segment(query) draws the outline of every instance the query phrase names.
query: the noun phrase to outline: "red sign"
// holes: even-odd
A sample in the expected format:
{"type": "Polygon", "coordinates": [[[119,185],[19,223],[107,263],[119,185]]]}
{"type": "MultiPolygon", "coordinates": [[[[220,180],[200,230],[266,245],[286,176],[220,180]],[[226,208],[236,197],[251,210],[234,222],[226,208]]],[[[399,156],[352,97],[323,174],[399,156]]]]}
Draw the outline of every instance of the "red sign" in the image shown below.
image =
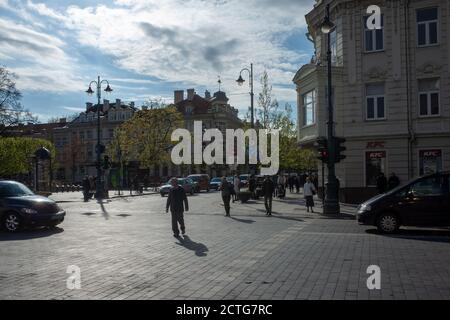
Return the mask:
{"type": "Polygon", "coordinates": [[[369,149],[380,148],[384,148],[385,146],[385,142],[383,141],[375,141],[373,142],[368,142],[366,148],[369,149]]]}
{"type": "Polygon", "coordinates": [[[423,150],[421,151],[420,152],[420,156],[423,157],[440,157],[441,155],[441,150],[423,150]]]}
{"type": "Polygon", "coordinates": [[[386,152],[384,151],[376,151],[372,152],[369,152],[367,153],[369,158],[373,159],[375,158],[379,159],[380,158],[385,158],[386,156],[386,152]]]}

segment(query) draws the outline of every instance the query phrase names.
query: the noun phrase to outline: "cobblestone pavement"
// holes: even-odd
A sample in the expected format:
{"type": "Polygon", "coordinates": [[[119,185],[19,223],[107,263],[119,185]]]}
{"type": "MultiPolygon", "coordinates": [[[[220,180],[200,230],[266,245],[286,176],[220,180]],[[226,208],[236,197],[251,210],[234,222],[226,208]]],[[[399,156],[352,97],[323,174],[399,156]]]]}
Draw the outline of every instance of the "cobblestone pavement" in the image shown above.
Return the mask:
{"type": "Polygon", "coordinates": [[[191,211],[185,215],[187,235],[179,241],[172,236],[169,216],[164,213],[166,198],[154,195],[113,199],[101,205],[95,202],[84,203],[74,194],[53,196],[67,212],[67,218],[58,230],[30,230],[15,234],[0,233],[0,299],[422,299],[450,299],[450,230],[405,229],[395,236],[379,235],[372,226],[359,226],[351,215],[353,208],[342,208],[349,215],[342,219],[332,219],[305,212],[300,195],[290,195],[285,201],[274,200],[274,216],[265,217],[261,201],[244,204],[232,204],[231,218],[225,217],[218,192],[208,194],[204,193],[189,197],[191,211]],[[69,290],[66,285],[67,267],[76,264],[81,270],[81,290],[69,290]],[[381,290],[368,290],[366,283],[369,276],[366,272],[368,265],[378,265],[381,269],[381,290]]]}

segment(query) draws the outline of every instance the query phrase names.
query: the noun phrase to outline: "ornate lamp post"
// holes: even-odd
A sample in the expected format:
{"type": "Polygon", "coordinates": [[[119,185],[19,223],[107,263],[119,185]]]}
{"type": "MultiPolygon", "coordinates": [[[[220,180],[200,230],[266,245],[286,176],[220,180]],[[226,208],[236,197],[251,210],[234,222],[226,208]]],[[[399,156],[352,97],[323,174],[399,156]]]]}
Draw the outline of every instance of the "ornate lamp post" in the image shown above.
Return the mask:
{"type": "Polygon", "coordinates": [[[247,71],[249,74],[249,83],[251,91],[250,90],[251,104],[251,127],[254,128],[254,100],[253,81],[253,65],[251,62],[250,66],[250,70],[249,68],[243,68],[240,72],[239,77],[236,81],[240,87],[241,86],[243,85],[245,81],[242,77],[242,73],[243,71],[247,71]]]}
{"type": "Polygon", "coordinates": [[[101,145],[101,140],[100,114],[101,92],[101,87],[104,82],[107,86],[104,91],[108,93],[113,91],[110,86],[108,80],[101,80],[99,75],[98,80],[90,82],[88,90],[85,92],[89,95],[92,95],[94,92],[91,87],[92,84],[95,84],[97,88],[97,96],[98,100],[97,109],[97,143],[96,147],[97,159],[97,166],[96,164],[97,172],[96,191],[97,199],[103,199],[103,189],[101,184],[102,180],[101,177],[102,173],[101,166],[101,153],[104,151],[101,145]]]}
{"type": "Polygon", "coordinates": [[[321,26],[321,32],[327,35],[327,61],[328,83],[327,93],[328,99],[328,117],[327,128],[328,152],[329,158],[327,166],[328,166],[328,182],[326,186],[326,193],[323,210],[323,214],[339,214],[340,210],[337,194],[338,194],[338,188],[335,173],[335,159],[336,152],[335,147],[334,126],[333,113],[332,90],[332,65],[331,38],[330,34],[335,26],[330,20],[330,5],[328,4],[326,8],[326,15],[321,26]]]}

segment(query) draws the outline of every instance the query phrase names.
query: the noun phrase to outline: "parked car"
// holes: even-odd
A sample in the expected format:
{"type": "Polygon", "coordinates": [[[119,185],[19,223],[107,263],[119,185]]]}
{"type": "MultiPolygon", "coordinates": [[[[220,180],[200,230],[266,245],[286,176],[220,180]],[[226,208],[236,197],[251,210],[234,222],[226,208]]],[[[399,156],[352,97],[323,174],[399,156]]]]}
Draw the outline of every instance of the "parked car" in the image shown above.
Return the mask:
{"type": "MultiPolygon", "coordinates": [[[[191,195],[195,194],[194,193],[194,183],[191,179],[183,178],[178,178],[178,184],[184,188],[185,192],[191,195]]],[[[167,183],[159,187],[159,191],[162,198],[163,197],[168,194],[171,188],[172,188],[170,180],[167,183]]]]}
{"type": "Polygon", "coordinates": [[[48,226],[53,227],[63,222],[65,215],[65,211],[58,206],[55,201],[43,196],[36,195],[27,187],[23,184],[15,181],[0,181],[0,219],[2,228],[9,232],[16,232],[26,227],[41,226],[48,226]]]}
{"type": "Polygon", "coordinates": [[[243,175],[239,175],[240,182],[240,186],[241,188],[245,188],[248,187],[249,177],[251,175],[247,174],[241,174],[243,175]]]}
{"type": "Polygon", "coordinates": [[[210,190],[210,186],[209,184],[210,180],[209,175],[205,174],[193,174],[186,177],[198,183],[197,192],[199,192],[202,190],[206,190],[208,193],[210,190]]]}
{"type": "Polygon", "coordinates": [[[376,196],[361,204],[358,208],[357,219],[360,224],[377,226],[378,230],[384,233],[393,233],[397,231],[400,226],[418,226],[437,227],[450,226],[450,172],[442,172],[417,178],[386,193],[376,196]]]}
{"type": "Polygon", "coordinates": [[[218,177],[211,179],[209,185],[210,185],[210,189],[217,190],[219,189],[221,182],[222,179],[218,177]]]}

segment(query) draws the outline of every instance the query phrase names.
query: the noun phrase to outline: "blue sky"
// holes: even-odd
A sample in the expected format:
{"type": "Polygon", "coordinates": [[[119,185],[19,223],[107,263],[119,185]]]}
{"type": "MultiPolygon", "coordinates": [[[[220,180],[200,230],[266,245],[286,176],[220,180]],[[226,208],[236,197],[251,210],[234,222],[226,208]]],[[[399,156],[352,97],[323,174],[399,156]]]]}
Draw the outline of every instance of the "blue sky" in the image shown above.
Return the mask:
{"type": "Polygon", "coordinates": [[[40,121],[75,113],[83,110],[86,102],[95,102],[95,96],[89,97],[84,93],[90,81],[96,79],[98,75],[109,80],[114,92],[103,97],[112,100],[134,101],[139,107],[145,100],[161,98],[168,103],[173,102],[173,90],[195,88],[198,94],[203,95],[205,90],[215,92],[218,88],[217,80],[220,74],[222,82],[222,90],[227,92],[231,104],[245,113],[249,104],[248,87],[238,87],[235,81],[241,69],[253,61],[255,70],[255,92],[259,93],[259,78],[266,69],[273,85],[273,95],[282,103],[288,102],[295,106],[296,102],[295,88],[291,80],[300,66],[309,61],[313,51],[311,43],[306,40],[304,15],[312,9],[314,0],[147,0],[79,1],[0,0],[0,64],[5,66],[17,75],[17,87],[23,94],[23,105],[39,116],[40,121]]]}

